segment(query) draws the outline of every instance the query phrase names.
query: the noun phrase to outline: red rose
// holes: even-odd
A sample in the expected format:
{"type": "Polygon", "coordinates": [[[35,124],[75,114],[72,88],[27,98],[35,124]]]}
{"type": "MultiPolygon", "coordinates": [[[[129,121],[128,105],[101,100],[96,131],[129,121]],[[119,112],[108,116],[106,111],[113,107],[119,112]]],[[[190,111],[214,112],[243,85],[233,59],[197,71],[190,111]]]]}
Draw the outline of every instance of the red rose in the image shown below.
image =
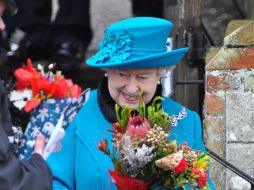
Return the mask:
{"type": "Polygon", "coordinates": [[[185,158],[182,158],[182,159],[177,167],[174,168],[175,173],[180,173],[184,172],[188,165],[187,160],[186,162],[185,158]]]}

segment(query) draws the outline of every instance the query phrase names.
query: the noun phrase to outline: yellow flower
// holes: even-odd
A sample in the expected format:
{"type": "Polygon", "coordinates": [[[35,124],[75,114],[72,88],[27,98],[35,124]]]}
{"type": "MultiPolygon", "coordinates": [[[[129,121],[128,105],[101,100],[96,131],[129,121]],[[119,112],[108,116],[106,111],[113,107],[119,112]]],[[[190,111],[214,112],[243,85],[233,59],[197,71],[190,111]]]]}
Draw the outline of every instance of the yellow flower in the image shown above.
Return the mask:
{"type": "Polygon", "coordinates": [[[193,166],[199,168],[201,171],[202,169],[205,170],[203,169],[207,170],[208,168],[209,163],[210,159],[211,158],[207,155],[203,157],[203,158],[196,161],[194,161],[193,166]]]}

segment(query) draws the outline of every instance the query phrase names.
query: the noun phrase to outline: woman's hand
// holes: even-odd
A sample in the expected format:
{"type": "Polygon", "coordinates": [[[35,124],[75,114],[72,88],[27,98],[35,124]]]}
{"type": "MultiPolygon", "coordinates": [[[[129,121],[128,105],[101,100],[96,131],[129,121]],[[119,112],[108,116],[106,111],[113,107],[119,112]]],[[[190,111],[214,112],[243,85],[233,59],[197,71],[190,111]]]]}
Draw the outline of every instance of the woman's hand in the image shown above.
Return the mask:
{"type": "Polygon", "coordinates": [[[40,134],[41,135],[38,135],[35,142],[34,153],[41,154],[39,155],[43,156],[43,152],[45,147],[45,145],[47,141],[46,137],[44,135],[40,134]]]}

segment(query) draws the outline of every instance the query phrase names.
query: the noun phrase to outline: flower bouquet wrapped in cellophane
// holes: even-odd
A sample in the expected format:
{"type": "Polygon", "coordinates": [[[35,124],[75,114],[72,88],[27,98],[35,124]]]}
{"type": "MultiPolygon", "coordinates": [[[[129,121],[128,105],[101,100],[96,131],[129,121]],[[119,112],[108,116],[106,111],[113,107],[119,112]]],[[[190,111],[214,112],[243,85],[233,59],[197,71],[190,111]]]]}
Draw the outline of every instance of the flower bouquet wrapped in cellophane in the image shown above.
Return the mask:
{"type": "Polygon", "coordinates": [[[10,95],[10,99],[17,108],[26,112],[30,112],[30,119],[24,134],[19,151],[19,157],[22,159],[28,159],[32,155],[36,137],[41,133],[49,139],[43,153],[45,159],[53,151],[59,148],[59,141],[63,138],[65,130],[69,123],[72,121],[76,114],[88,98],[89,93],[89,89],[81,93],[81,87],[73,83],[71,79],[67,79],[59,72],[54,73],[49,69],[46,73],[43,67],[39,65],[37,70],[34,68],[30,59],[27,60],[27,65],[17,69],[14,71],[14,75],[17,81],[16,84],[16,90],[13,90],[10,95]]]}
{"type": "Polygon", "coordinates": [[[114,171],[109,170],[109,174],[119,190],[125,190],[129,189],[136,190],[145,190],[156,181],[160,181],[161,186],[167,189],[173,189],[176,187],[183,187],[187,184],[192,188],[198,187],[203,190],[207,189],[207,172],[210,158],[207,154],[192,149],[185,143],[180,145],[175,141],[169,141],[168,138],[170,131],[171,123],[174,116],[170,117],[167,113],[163,111],[159,102],[163,100],[162,97],[156,97],[153,101],[152,105],[147,107],[144,102],[139,102],[136,114],[133,114],[131,109],[127,106],[120,107],[116,104],[115,108],[117,120],[117,122],[112,124],[112,129],[109,130],[113,132],[112,138],[113,144],[112,152],[108,146],[108,142],[106,139],[102,139],[98,145],[98,148],[111,158],[114,165],[114,171]]]}

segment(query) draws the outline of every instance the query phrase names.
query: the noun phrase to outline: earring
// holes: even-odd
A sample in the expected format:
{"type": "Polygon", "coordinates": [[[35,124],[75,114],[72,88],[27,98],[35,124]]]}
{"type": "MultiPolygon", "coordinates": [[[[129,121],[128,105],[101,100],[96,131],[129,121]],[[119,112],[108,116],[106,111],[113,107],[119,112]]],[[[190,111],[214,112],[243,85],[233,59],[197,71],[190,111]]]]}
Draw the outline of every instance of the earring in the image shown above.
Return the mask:
{"type": "Polygon", "coordinates": [[[159,79],[157,82],[157,86],[158,85],[161,83],[159,79]]]}
{"type": "Polygon", "coordinates": [[[108,77],[108,73],[106,73],[103,75],[107,78],[108,77]]]}

